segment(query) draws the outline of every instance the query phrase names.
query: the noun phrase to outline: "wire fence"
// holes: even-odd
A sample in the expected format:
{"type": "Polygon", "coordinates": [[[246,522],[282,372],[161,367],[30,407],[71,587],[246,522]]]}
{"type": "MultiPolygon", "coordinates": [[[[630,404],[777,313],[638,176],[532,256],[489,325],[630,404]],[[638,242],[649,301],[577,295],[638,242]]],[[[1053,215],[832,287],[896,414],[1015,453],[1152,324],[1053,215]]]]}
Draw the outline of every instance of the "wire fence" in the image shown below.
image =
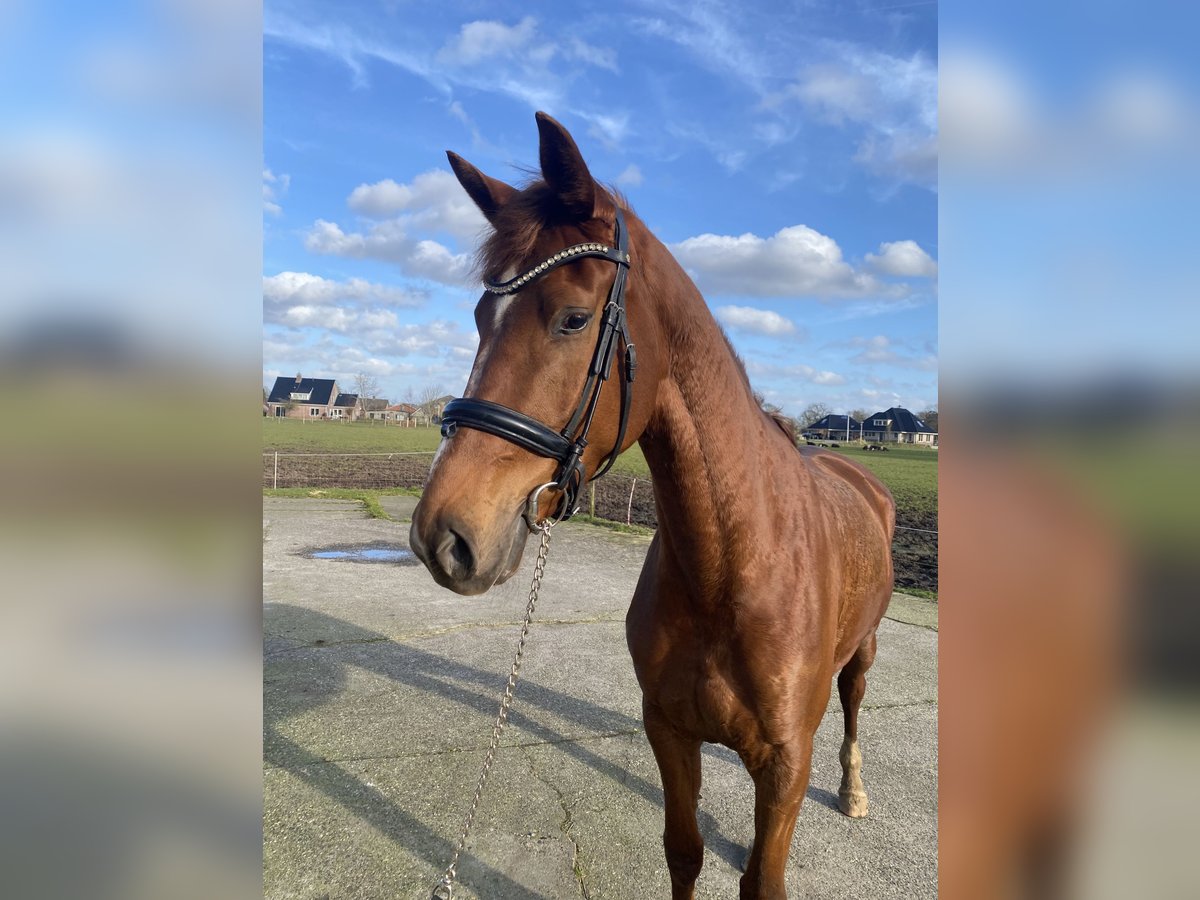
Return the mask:
{"type": "MultiPolygon", "coordinates": [[[[422,488],[426,484],[434,452],[359,453],[297,453],[268,451],[263,453],[263,486],[269,488],[352,488],[381,490],[391,488],[422,488]]],[[[655,528],[657,524],[652,481],[645,477],[611,472],[603,478],[591,484],[583,496],[582,513],[619,523],[655,528]]],[[[897,586],[937,591],[937,538],[936,523],[899,508],[893,549],[897,586]]]]}

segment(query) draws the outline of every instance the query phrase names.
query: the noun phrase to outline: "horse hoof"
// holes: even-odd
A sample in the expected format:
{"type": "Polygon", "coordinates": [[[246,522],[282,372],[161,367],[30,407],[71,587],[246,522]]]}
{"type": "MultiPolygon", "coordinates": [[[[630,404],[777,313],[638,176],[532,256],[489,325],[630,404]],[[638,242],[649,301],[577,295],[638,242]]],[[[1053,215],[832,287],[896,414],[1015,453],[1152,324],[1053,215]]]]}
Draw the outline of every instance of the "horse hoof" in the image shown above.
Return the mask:
{"type": "Polygon", "coordinates": [[[838,797],[838,805],[841,812],[849,817],[856,818],[861,818],[866,816],[868,812],[868,798],[866,793],[862,791],[840,791],[838,797]]]}

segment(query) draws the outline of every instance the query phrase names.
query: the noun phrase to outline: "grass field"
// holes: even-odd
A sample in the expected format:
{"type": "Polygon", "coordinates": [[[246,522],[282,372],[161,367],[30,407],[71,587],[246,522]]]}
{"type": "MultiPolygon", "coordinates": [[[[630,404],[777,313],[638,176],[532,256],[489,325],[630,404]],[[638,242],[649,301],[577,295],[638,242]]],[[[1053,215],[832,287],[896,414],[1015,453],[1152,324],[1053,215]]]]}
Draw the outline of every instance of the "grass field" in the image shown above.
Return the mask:
{"type": "MultiPolygon", "coordinates": [[[[263,418],[263,452],[345,453],[435,452],[441,439],[438,427],[401,427],[368,422],[345,423],[341,422],[263,418]]],[[[639,477],[649,477],[649,471],[640,448],[636,444],[617,461],[613,470],[639,477]]]]}
{"type": "MultiPolygon", "coordinates": [[[[367,422],[347,423],[268,418],[263,421],[263,451],[318,453],[434,452],[440,441],[440,430],[435,427],[406,428],[367,422]]],[[[925,519],[935,515],[937,503],[937,453],[929,450],[896,447],[885,453],[847,447],[837,450],[871,468],[893,493],[899,507],[916,518],[925,519]]],[[[641,448],[635,445],[616,462],[613,470],[641,478],[650,476],[641,448]]]]}
{"type": "Polygon", "coordinates": [[[357,453],[435,451],[440,441],[440,433],[438,427],[416,427],[410,428],[367,422],[346,423],[331,421],[308,421],[297,419],[283,419],[264,417],[263,422],[263,451],[322,453],[357,453]]]}

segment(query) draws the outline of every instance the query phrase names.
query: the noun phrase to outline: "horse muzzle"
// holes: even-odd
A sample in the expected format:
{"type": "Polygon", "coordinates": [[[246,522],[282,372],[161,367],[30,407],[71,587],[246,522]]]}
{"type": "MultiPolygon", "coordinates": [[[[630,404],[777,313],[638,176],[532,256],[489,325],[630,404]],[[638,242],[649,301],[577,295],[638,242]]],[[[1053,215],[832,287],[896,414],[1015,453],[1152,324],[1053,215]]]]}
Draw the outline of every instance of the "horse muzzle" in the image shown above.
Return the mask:
{"type": "Polygon", "coordinates": [[[420,502],[414,512],[409,538],[410,547],[439,585],[463,595],[473,596],[484,593],[493,586],[507,580],[519,567],[528,533],[524,518],[518,514],[507,527],[500,529],[494,538],[487,538],[477,529],[456,517],[444,515],[425,515],[420,502]]]}

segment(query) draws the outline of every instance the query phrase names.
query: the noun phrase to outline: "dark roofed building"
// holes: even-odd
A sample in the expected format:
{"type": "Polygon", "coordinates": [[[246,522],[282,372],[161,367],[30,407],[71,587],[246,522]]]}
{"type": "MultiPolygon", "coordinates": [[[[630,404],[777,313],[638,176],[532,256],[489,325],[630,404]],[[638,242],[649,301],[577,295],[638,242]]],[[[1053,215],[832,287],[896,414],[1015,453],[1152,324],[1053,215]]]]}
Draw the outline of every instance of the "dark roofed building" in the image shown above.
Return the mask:
{"type": "Polygon", "coordinates": [[[847,440],[855,440],[859,438],[860,423],[852,416],[833,414],[828,414],[810,425],[803,429],[804,434],[823,439],[832,440],[840,439],[847,440]]]}
{"type": "Polygon", "coordinates": [[[298,374],[294,377],[278,376],[267,400],[268,415],[279,418],[287,417],[307,419],[318,418],[355,418],[357,395],[340,393],[334,379],[305,378],[298,374]],[[348,405],[351,413],[345,412],[348,405]]]}
{"type": "Polygon", "coordinates": [[[329,414],[331,418],[343,418],[353,420],[358,417],[358,395],[349,393],[341,393],[337,395],[329,414]]]}
{"type": "Polygon", "coordinates": [[[938,434],[910,411],[904,408],[894,407],[868,417],[863,424],[862,437],[867,442],[889,442],[918,444],[928,446],[936,446],[938,434]]]}
{"type": "Polygon", "coordinates": [[[386,413],[388,409],[388,400],[380,398],[359,398],[358,405],[359,415],[368,419],[376,420],[386,420],[386,413]]]}
{"type": "Polygon", "coordinates": [[[268,399],[269,404],[278,404],[292,402],[320,406],[327,406],[336,389],[336,382],[332,379],[304,378],[298,375],[294,378],[281,376],[277,379],[268,399]]]}

